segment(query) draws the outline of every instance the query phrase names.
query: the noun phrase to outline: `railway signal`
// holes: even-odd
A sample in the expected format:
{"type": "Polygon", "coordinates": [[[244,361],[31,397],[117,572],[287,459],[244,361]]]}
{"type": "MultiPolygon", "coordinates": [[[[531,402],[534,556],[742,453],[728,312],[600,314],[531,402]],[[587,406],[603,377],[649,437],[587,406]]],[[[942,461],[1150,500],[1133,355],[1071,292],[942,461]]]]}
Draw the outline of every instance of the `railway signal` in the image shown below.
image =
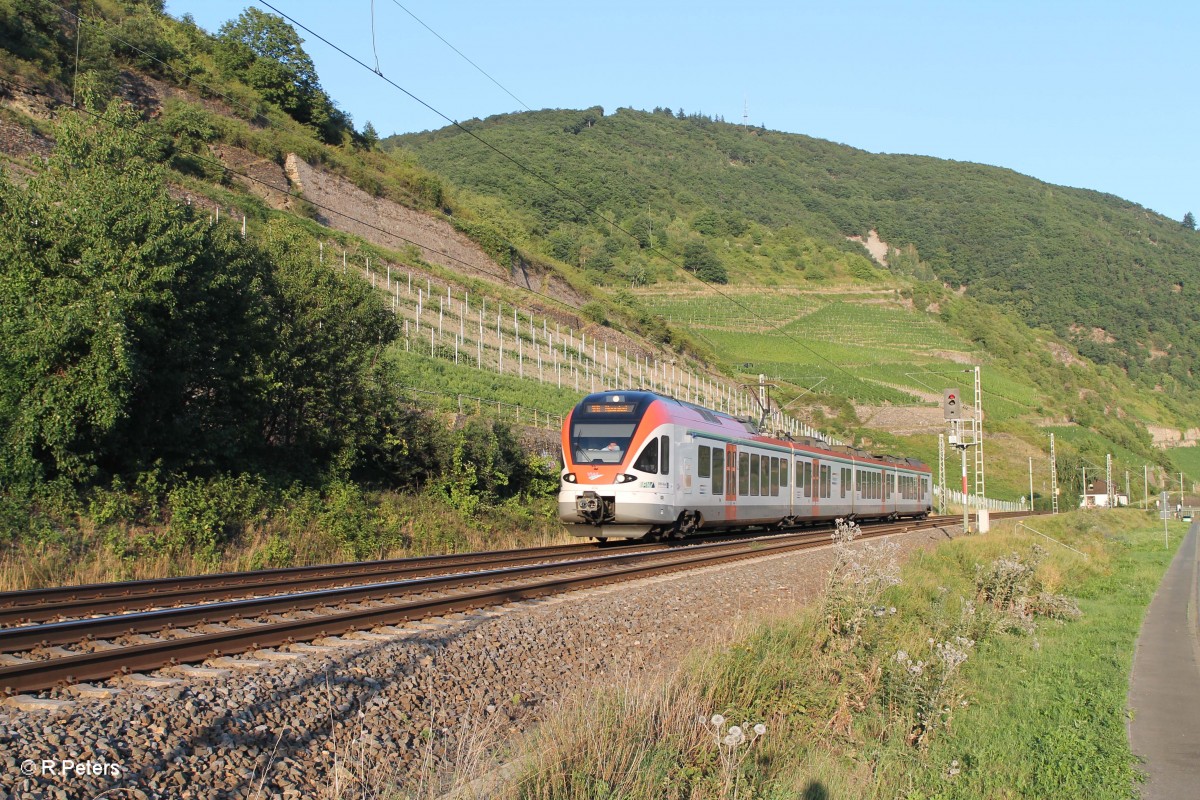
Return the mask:
{"type": "Polygon", "coordinates": [[[943,404],[944,419],[949,420],[958,420],[962,419],[961,398],[957,388],[944,389],[943,404]]]}

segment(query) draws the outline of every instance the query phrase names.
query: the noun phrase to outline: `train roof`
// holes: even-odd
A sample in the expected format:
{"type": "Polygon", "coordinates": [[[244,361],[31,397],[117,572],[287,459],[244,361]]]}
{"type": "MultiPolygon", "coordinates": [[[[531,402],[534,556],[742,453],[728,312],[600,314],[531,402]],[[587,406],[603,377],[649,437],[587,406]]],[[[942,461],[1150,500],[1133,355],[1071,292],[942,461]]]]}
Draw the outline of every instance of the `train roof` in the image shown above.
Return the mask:
{"type": "Polygon", "coordinates": [[[734,416],[725,412],[717,411],[655,391],[640,389],[631,390],[617,389],[592,393],[582,398],[576,408],[608,401],[630,403],[641,405],[656,401],[662,401],[691,412],[696,422],[705,422],[731,433],[735,432],[750,438],[812,450],[879,462],[919,470],[929,470],[928,466],[920,460],[887,454],[873,454],[861,449],[835,445],[809,437],[775,436],[762,433],[752,419],[734,416]]]}

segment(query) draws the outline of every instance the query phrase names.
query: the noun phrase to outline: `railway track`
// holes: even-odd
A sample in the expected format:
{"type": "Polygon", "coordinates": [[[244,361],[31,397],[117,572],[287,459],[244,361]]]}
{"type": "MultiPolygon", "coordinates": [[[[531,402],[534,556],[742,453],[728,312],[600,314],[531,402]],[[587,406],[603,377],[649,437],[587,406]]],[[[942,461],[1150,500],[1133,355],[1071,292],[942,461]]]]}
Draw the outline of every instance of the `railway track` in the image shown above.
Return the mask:
{"type": "MultiPolygon", "coordinates": [[[[106,679],[125,674],[366,630],[376,627],[655,575],[829,544],[829,528],[768,536],[727,536],[679,546],[641,543],[604,549],[590,544],[314,567],[0,594],[0,619],[10,625],[0,630],[0,690],[9,693],[45,690],[63,684],[106,679]],[[41,622],[68,615],[78,618],[41,622]],[[105,613],[120,608],[126,613],[105,613]]],[[[865,527],[862,539],[955,523],[957,516],[865,527]]]]}

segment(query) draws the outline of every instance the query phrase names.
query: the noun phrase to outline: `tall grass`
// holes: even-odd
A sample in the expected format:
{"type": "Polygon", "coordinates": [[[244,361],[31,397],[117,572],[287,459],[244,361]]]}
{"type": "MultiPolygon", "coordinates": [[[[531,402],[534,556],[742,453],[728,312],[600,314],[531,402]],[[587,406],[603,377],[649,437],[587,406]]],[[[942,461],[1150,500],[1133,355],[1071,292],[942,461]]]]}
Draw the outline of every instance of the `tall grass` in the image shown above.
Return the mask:
{"type": "Polygon", "coordinates": [[[41,523],[49,529],[11,540],[0,551],[0,591],[67,585],[372,559],[392,558],[556,544],[571,541],[554,518],[551,498],[503,503],[467,515],[433,493],[365,492],[350,484],[338,484],[321,491],[308,489],[271,498],[245,513],[233,514],[208,502],[174,508],[168,503],[156,514],[125,515],[110,519],[97,508],[90,513],[55,514],[41,523]],[[206,545],[196,532],[221,536],[206,545]]]}
{"type": "Polygon", "coordinates": [[[665,680],[595,694],[545,726],[521,758],[524,768],[502,796],[512,798],[878,798],[1131,797],[1136,768],[1124,734],[1124,693],[1141,616],[1172,554],[1162,546],[1161,529],[1136,512],[1119,511],[1040,518],[1037,527],[1051,542],[1024,529],[998,528],[986,536],[961,538],[911,558],[892,587],[887,555],[857,544],[841,544],[824,600],[791,619],[769,623],[713,652],[699,653],[665,680]],[[734,722],[764,723],[766,733],[730,758],[713,734],[712,714],[734,722]]]}

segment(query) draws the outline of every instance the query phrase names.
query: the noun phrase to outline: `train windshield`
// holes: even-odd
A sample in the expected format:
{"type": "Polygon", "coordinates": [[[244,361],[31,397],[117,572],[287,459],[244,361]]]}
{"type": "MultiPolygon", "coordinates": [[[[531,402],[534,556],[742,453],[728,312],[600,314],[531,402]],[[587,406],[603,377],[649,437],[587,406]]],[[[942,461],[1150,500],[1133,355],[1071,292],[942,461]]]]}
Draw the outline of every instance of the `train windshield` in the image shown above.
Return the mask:
{"type": "Polygon", "coordinates": [[[636,424],[632,422],[628,423],[607,422],[599,423],[584,422],[572,424],[571,445],[575,463],[619,463],[623,461],[629,447],[636,424]]]}
{"type": "Polygon", "coordinates": [[[573,411],[570,425],[569,456],[575,464],[619,464],[626,460],[635,430],[648,404],[654,399],[652,395],[633,392],[595,395],[585,398],[573,411]]]}

